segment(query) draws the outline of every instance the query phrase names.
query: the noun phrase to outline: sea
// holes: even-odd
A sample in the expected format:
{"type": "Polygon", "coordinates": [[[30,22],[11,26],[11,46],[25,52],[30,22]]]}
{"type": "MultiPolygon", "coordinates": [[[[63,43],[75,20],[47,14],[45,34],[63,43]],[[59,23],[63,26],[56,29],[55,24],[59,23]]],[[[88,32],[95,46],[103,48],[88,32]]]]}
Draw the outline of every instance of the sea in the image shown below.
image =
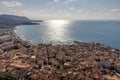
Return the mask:
{"type": "Polygon", "coordinates": [[[87,43],[96,42],[110,46],[114,48],[120,49],[120,21],[118,20],[76,20],[72,21],[66,20],[46,20],[42,22],[41,23],[40,21],[38,25],[24,25],[16,26],[16,27],[15,31],[18,36],[22,39],[26,41],[30,42],[34,44],[39,44],[43,43],[59,45],[64,44],[74,44],[74,41],[85,42],[87,43]]]}

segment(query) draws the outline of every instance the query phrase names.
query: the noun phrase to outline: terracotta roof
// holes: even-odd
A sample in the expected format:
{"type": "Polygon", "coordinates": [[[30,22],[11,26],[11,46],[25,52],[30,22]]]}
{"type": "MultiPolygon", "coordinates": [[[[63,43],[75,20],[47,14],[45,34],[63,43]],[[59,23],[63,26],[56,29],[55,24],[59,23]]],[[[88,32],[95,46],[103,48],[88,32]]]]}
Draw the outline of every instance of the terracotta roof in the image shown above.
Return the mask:
{"type": "Polygon", "coordinates": [[[15,68],[26,69],[30,68],[30,65],[24,65],[12,63],[11,65],[10,63],[10,67],[15,68]]]}
{"type": "Polygon", "coordinates": [[[51,63],[56,65],[60,65],[60,64],[55,58],[51,58],[50,61],[51,63]]]}

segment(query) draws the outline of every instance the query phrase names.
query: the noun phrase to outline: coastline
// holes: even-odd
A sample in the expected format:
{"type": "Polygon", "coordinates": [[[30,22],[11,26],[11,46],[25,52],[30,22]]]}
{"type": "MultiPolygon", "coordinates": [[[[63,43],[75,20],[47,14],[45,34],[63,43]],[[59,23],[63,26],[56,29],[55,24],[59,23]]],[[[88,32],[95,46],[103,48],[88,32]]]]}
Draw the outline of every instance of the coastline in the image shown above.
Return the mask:
{"type": "Polygon", "coordinates": [[[29,45],[35,45],[30,43],[31,42],[26,41],[21,38],[19,38],[21,37],[17,35],[15,31],[16,30],[16,26],[15,26],[12,31],[13,36],[17,39],[16,40],[20,41],[22,43],[27,43],[29,45]]]}
{"type": "MultiPolygon", "coordinates": [[[[120,74],[120,69],[119,71],[120,64],[119,66],[120,61],[119,59],[120,54],[120,50],[112,48],[102,44],[98,43],[86,43],[74,41],[78,44],[66,45],[58,45],[46,44],[42,44],[34,45],[21,39],[15,32],[15,25],[14,27],[10,29],[6,29],[11,32],[9,33],[3,32],[5,35],[2,35],[2,39],[1,37],[0,39],[3,40],[3,44],[7,44],[8,42],[12,42],[9,44],[2,47],[4,48],[0,48],[1,51],[0,52],[1,53],[0,60],[0,71],[1,73],[5,73],[15,77],[15,78],[20,79],[25,79],[27,75],[28,76],[32,79],[43,79],[50,80],[51,78],[56,80],[61,79],[69,79],[73,80],[80,79],[86,79],[86,80],[90,78],[93,79],[101,79],[105,80],[106,78],[109,79],[107,76],[109,76],[110,78],[111,73],[115,75],[116,73],[119,74],[120,74]],[[8,37],[6,37],[6,34],[10,36],[8,37]],[[116,72],[112,72],[113,69],[116,72]],[[102,63],[100,64],[97,63],[102,63]],[[102,78],[101,76],[102,74],[102,78]]],[[[120,79],[120,77],[118,77],[118,80],[120,79]]]]}

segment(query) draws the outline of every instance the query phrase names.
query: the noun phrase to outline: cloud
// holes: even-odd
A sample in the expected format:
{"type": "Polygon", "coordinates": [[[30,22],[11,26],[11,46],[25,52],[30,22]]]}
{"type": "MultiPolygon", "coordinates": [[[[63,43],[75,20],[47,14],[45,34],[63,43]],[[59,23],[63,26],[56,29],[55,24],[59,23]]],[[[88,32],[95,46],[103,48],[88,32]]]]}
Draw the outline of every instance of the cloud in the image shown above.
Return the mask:
{"type": "Polygon", "coordinates": [[[117,12],[120,11],[120,9],[112,9],[109,11],[113,12],[117,12]]]}
{"type": "Polygon", "coordinates": [[[58,2],[60,0],[54,0],[54,2],[58,2]]]}
{"type": "Polygon", "coordinates": [[[8,2],[6,1],[2,1],[1,0],[0,5],[7,7],[14,7],[23,5],[23,4],[17,1],[12,1],[8,2]]]}
{"type": "Polygon", "coordinates": [[[66,3],[73,2],[74,1],[78,1],[76,0],[54,0],[54,2],[62,1],[66,3]]]}
{"type": "MultiPolygon", "coordinates": [[[[18,15],[25,16],[31,19],[47,19],[52,17],[53,15],[53,13],[51,14],[47,12],[45,11],[47,10],[27,10],[23,9],[21,10],[10,8],[5,12],[8,13],[9,11],[9,14],[14,15],[18,15]]],[[[1,11],[0,10],[0,12],[1,12],[1,11]]]]}
{"type": "Polygon", "coordinates": [[[60,13],[63,11],[59,10],[56,12],[60,13]]]}
{"type": "Polygon", "coordinates": [[[81,10],[77,10],[78,13],[84,12],[81,10]]]}
{"type": "Polygon", "coordinates": [[[74,10],[74,7],[71,7],[70,10],[74,10]]]}
{"type": "Polygon", "coordinates": [[[67,3],[72,2],[77,0],[63,0],[67,3]]]}
{"type": "Polygon", "coordinates": [[[62,10],[60,9],[56,11],[51,11],[43,9],[32,10],[28,10],[24,9],[25,10],[11,8],[7,8],[7,9],[0,10],[0,14],[4,13],[2,12],[12,14],[25,16],[32,19],[41,19],[45,20],[56,19],[62,19],[77,20],[89,20],[87,19],[92,20],[90,19],[94,20],[98,19],[96,20],[120,20],[120,10],[118,9],[106,9],[102,10],[102,9],[97,11],[95,10],[90,11],[85,9],[74,9],[74,11],[70,10],[66,11],[68,10],[62,10]]]}
{"type": "MultiPolygon", "coordinates": [[[[8,13],[9,11],[9,14],[14,15],[18,15],[25,16],[31,19],[40,19],[44,20],[57,19],[72,19],[73,17],[73,15],[71,13],[61,10],[56,11],[58,12],[53,12],[55,13],[45,10],[31,10],[33,11],[27,10],[22,10],[24,9],[21,10],[10,8],[6,11],[8,13]]],[[[0,10],[0,12],[1,12],[1,11],[0,10]]]]}
{"type": "Polygon", "coordinates": [[[85,13],[84,12],[85,18],[91,19],[95,19],[108,20],[120,20],[120,9],[102,9],[104,10],[94,11],[89,11],[85,13]]]}

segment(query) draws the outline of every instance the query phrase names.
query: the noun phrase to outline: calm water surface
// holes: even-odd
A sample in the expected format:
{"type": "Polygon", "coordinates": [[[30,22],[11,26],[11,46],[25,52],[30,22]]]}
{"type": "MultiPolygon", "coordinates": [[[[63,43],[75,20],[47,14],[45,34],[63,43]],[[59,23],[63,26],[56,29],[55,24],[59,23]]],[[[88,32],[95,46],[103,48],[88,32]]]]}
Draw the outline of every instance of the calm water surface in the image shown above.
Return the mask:
{"type": "Polygon", "coordinates": [[[69,44],[73,43],[73,41],[77,40],[75,41],[88,42],[97,42],[111,46],[115,48],[119,48],[120,50],[120,21],[75,21],[59,20],[50,20],[42,22],[41,21],[40,25],[25,25],[17,26],[15,32],[16,30],[17,35],[21,37],[23,39],[27,41],[29,41],[33,43],[44,43],[61,44],[69,44]]]}

